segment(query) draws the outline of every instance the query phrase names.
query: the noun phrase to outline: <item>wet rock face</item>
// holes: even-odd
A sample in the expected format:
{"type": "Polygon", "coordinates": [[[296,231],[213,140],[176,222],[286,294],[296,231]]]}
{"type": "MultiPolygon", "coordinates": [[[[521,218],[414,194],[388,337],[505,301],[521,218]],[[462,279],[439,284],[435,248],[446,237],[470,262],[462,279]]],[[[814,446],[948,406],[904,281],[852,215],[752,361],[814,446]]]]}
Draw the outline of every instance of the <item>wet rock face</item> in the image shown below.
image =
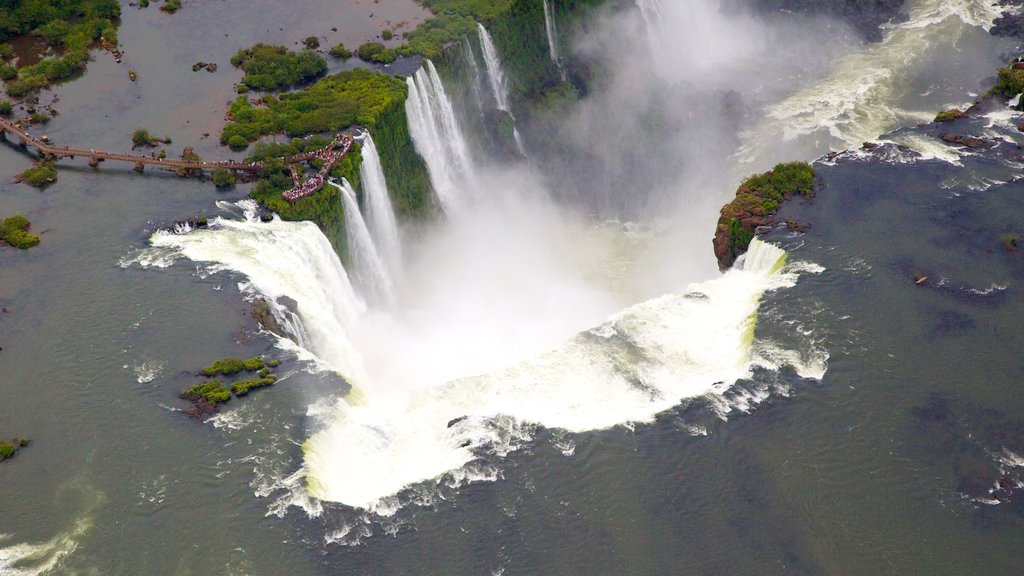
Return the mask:
{"type": "Polygon", "coordinates": [[[722,6],[728,9],[750,8],[760,13],[787,12],[817,16],[824,16],[843,21],[862,34],[865,39],[875,42],[882,40],[882,33],[879,26],[893,20],[899,20],[904,17],[905,0],[724,0],[722,6]]]}
{"type": "MultiPolygon", "coordinates": [[[[1010,11],[995,20],[990,33],[997,36],[1024,38],[1024,13],[1015,13],[1015,11],[1010,11]]],[[[1024,4],[1024,0],[1002,0],[999,4],[1002,6],[1021,8],[1024,4]]]]}

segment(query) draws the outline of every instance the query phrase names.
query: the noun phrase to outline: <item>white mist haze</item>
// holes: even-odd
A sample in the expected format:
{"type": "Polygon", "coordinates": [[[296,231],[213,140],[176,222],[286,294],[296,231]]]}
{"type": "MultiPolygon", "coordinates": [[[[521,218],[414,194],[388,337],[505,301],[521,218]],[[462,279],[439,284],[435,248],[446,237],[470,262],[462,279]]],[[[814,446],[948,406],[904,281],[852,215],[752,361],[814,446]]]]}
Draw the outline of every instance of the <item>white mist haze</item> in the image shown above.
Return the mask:
{"type": "MultiPolygon", "coordinates": [[[[423,483],[493,479],[501,474],[489,464],[529,440],[535,424],[580,433],[651,419],[688,397],[718,397],[757,366],[777,370],[782,362],[767,359],[753,331],[762,294],[793,285],[800,271],[818,271],[800,263],[786,265],[783,251],[756,240],[742,266],[720,276],[710,247],[718,212],[743,176],[782,160],[770,143],[784,137],[776,127],[759,131],[766,109],[831,77],[834,59],[864,49],[836,23],[795,17],[767,23],[747,15],[724,16],[714,1],[662,2],[645,19],[639,10],[605,11],[586,26],[587,36],[555,53],[567,63],[585,61],[593,68],[594,86],[575,105],[548,116],[515,115],[529,159],[491,158],[463,128],[494,102],[469,89],[466,101],[454,101],[430,61],[408,81],[407,113],[416,150],[424,158],[444,216],[424,227],[388,229],[381,174],[359,203],[347,189],[351,270],[346,271],[319,230],[309,223],[216,220],[208,230],[154,236],[153,244],[249,277],[249,289],[272,298],[286,296],[295,301],[296,341],[325,367],[338,371],[353,386],[328,408],[318,407],[302,470],[313,497],[383,514],[392,513],[402,489],[423,483]],[[742,163],[737,153],[753,132],[765,144],[742,163]],[[391,296],[383,298],[380,278],[387,278],[391,296]]],[[[484,66],[466,58],[477,87],[491,85],[495,102],[504,86],[501,64],[503,57],[492,44],[484,66]]],[[[779,355],[801,375],[821,378],[828,353],[811,345],[779,355]]],[[[377,174],[379,156],[364,154],[364,174],[377,174]]],[[[813,133],[800,143],[810,150],[820,150],[813,133]]]]}

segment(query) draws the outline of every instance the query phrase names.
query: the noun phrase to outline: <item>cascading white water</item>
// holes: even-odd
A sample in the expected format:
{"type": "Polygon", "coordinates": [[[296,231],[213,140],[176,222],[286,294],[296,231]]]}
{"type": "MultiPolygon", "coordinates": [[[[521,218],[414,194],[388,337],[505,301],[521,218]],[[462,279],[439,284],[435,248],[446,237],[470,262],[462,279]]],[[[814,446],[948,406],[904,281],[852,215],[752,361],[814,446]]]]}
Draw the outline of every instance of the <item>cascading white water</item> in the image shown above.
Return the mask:
{"type": "Polygon", "coordinates": [[[525,156],[525,150],[520,133],[515,125],[515,119],[509,104],[509,95],[504,72],[499,55],[489,33],[482,24],[477,23],[478,32],[481,44],[488,80],[492,90],[498,110],[505,112],[513,122],[512,131],[515,144],[519,153],[525,156]]]}
{"type": "Polygon", "coordinates": [[[392,305],[394,301],[394,290],[385,264],[378,252],[357,202],[355,192],[347,180],[343,179],[341,185],[330,180],[329,185],[336,187],[340,193],[343,204],[348,254],[352,270],[364,300],[372,302],[378,302],[386,306],[392,305]]]}
{"type": "Polygon", "coordinates": [[[465,200],[464,193],[473,189],[474,170],[468,147],[456,119],[452,105],[432,62],[427,60],[414,76],[407,78],[409,92],[406,108],[410,131],[416,149],[425,162],[435,191],[442,208],[447,212],[457,211],[465,200]]]}
{"type": "MultiPolygon", "coordinates": [[[[909,3],[907,21],[886,26],[883,40],[837,60],[827,77],[770,106],[755,127],[743,135],[744,143],[739,156],[752,163],[769,156],[774,162],[773,151],[792,154],[778,144],[813,139],[825,143],[833,149],[854,148],[900,126],[930,121],[939,107],[950,102],[941,100],[934,103],[934,108],[922,105],[922,98],[940,96],[942,90],[930,88],[923,95],[917,86],[908,94],[914,108],[908,109],[900,105],[901,95],[926,60],[941,50],[947,53],[963,52],[957,43],[971,26],[987,31],[1006,7],[993,0],[916,0],[909,3]]],[[[917,142],[908,140],[898,142],[918,149],[917,142]]],[[[962,89],[954,83],[953,93],[960,93],[962,89]]]]}
{"type": "Polygon", "coordinates": [[[635,0],[638,8],[644,21],[646,34],[652,58],[658,58],[660,53],[659,47],[659,37],[661,29],[661,11],[662,9],[661,0],[635,0]]]}
{"type": "MultiPolygon", "coordinates": [[[[749,376],[752,365],[759,362],[753,355],[753,332],[759,300],[765,291],[792,285],[797,275],[782,272],[785,252],[755,239],[743,266],[715,280],[692,286],[686,294],[664,296],[627,309],[602,324],[533,359],[485,375],[459,379],[440,386],[412,391],[380,391],[362,396],[359,403],[340,403],[328,426],[305,443],[308,486],[314,497],[374,510],[386,498],[413,484],[459,470],[474,459],[474,450],[481,449],[503,454],[529,438],[530,423],[577,432],[606,428],[630,422],[650,421],[656,414],[677,404],[681,399],[724,392],[737,379],[749,376]]],[[[820,378],[821,363],[796,369],[820,378]]]]}
{"type": "MultiPolygon", "coordinates": [[[[153,235],[150,242],[158,250],[170,250],[194,261],[211,263],[214,270],[227,269],[241,273],[249,279],[246,287],[272,300],[287,296],[296,302],[296,313],[302,322],[303,346],[315,353],[318,360],[356,382],[367,379],[361,356],[355,351],[349,338],[358,319],[366,308],[353,289],[346,272],[332,246],[316,224],[309,222],[284,222],[277,218],[264,224],[254,217],[254,212],[249,212],[243,221],[218,218],[211,221],[208,229],[194,230],[187,234],[177,234],[161,231],[153,235]],[[316,316],[317,322],[308,321],[316,316]]],[[[166,259],[156,258],[146,261],[165,266],[166,259]]]]}
{"type": "Polygon", "coordinates": [[[508,100],[508,92],[501,62],[496,49],[488,32],[482,24],[477,23],[478,32],[488,78],[498,109],[506,112],[510,111],[508,100]]]}
{"type": "Polygon", "coordinates": [[[566,74],[559,55],[557,25],[554,19],[553,11],[550,5],[550,0],[544,0],[543,4],[545,20],[545,26],[551,60],[558,68],[562,81],[566,81],[566,74]]]}
{"type": "Polygon", "coordinates": [[[378,253],[385,264],[392,284],[398,284],[401,276],[402,264],[402,249],[397,222],[383,171],[379,154],[371,135],[367,131],[362,138],[362,160],[360,171],[365,203],[366,217],[369,229],[378,253]]]}
{"type": "Polygon", "coordinates": [[[479,81],[482,77],[472,45],[470,41],[470,36],[465,36],[462,42],[462,52],[471,76],[473,80],[470,84],[473,94],[474,101],[480,116],[484,118],[484,99],[481,90],[479,81]]]}

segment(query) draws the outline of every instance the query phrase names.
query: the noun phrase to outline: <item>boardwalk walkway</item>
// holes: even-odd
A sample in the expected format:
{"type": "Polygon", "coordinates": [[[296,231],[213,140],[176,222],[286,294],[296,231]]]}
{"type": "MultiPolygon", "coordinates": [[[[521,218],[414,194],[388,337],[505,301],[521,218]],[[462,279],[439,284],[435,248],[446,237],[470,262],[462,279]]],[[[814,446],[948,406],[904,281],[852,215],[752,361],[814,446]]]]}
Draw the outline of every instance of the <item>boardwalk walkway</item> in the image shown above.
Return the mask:
{"type": "Polygon", "coordinates": [[[259,163],[232,161],[194,161],[166,158],[160,158],[138,154],[117,153],[91,149],[74,148],[67,146],[54,146],[31,135],[20,126],[4,118],[0,118],[0,137],[4,137],[8,132],[14,135],[22,146],[31,146],[39,151],[43,158],[51,160],[80,157],[88,158],[91,166],[97,166],[99,162],[107,160],[128,162],[134,164],[136,170],[142,170],[144,166],[150,165],[169,170],[195,170],[210,171],[220,168],[241,171],[256,172],[261,167],[259,163]]]}
{"type": "MultiPolygon", "coordinates": [[[[0,139],[5,139],[7,133],[13,134],[24,148],[30,146],[38,150],[41,156],[46,160],[55,161],[65,158],[73,159],[79,157],[89,158],[89,166],[97,167],[100,162],[108,160],[132,163],[135,170],[141,172],[147,164],[171,171],[210,171],[223,168],[231,171],[259,172],[263,162],[209,161],[162,158],[138,154],[118,153],[89,149],[55,146],[31,135],[18,124],[0,117],[0,139]]],[[[323,161],[323,165],[314,176],[302,183],[299,170],[292,168],[294,187],[283,193],[284,198],[292,202],[316,192],[321,188],[327,175],[336,162],[348,153],[354,141],[353,137],[347,134],[338,134],[324,149],[284,158],[285,164],[294,164],[316,159],[323,161]]]]}

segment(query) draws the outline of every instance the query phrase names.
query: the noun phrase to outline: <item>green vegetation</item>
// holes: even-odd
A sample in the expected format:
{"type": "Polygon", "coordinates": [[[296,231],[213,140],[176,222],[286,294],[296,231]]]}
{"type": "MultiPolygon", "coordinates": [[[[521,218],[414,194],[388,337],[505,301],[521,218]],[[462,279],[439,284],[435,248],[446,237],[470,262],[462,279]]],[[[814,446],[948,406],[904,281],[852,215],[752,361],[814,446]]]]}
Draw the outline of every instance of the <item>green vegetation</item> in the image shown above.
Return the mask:
{"type": "Polygon", "coordinates": [[[327,67],[323,58],[310,50],[305,50],[299,53],[288,51],[285,47],[269,45],[260,43],[250,48],[241,50],[231,58],[231,63],[245,72],[242,82],[249,89],[265,91],[282,90],[317,77],[326,71],[327,67]]]}
{"type": "Polygon", "coordinates": [[[41,37],[60,54],[19,69],[14,77],[8,69],[0,69],[0,77],[8,82],[7,91],[10,96],[17,98],[33,93],[55,82],[65,80],[84,69],[89,57],[88,48],[102,38],[114,45],[117,41],[116,34],[117,22],[120,15],[120,6],[117,0],[33,0],[29,1],[0,3],[0,40],[31,33],[41,37]]]}
{"type": "Polygon", "coordinates": [[[163,6],[160,7],[160,10],[169,13],[173,13],[180,9],[181,5],[180,0],[166,0],[163,6]]]}
{"type": "Polygon", "coordinates": [[[394,35],[393,31],[390,29],[384,29],[381,33],[381,38],[385,41],[389,41],[393,39],[394,35]]]}
{"type": "Polygon", "coordinates": [[[987,95],[995,95],[1007,99],[1013,98],[1019,94],[1024,93],[1024,63],[1018,59],[1007,66],[999,69],[997,83],[988,91],[987,95]]]}
{"type": "Polygon", "coordinates": [[[22,249],[26,249],[38,245],[40,241],[38,237],[28,233],[31,224],[25,216],[20,214],[0,220],[0,240],[12,246],[22,249]]]}
{"type": "Polygon", "coordinates": [[[13,104],[8,100],[0,100],[0,115],[7,117],[11,116],[13,112],[13,104]]]}
{"type": "Polygon", "coordinates": [[[272,368],[278,367],[280,363],[277,359],[271,359],[266,362],[266,366],[272,368]]]}
{"type": "Polygon", "coordinates": [[[203,369],[202,374],[208,377],[219,375],[234,375],[243,371],[254,372],[258,373],[258,378],[237,381],[229,386],[217,379],[212,379],[195,385],[183,392],[180,396],[184,399],[190,400],[199,406],[203,403],[207,403],[215,408],[216,404],[228,401],[232,393],[237,396],[245,396],[252,390],[272,385],[277,381],[277,377],[269,371],[271,366],[276,366],[280,363],[275,359],[265,361],[262,356],[255,356],[244,361],[236,358],[225,358],[217,361],[203,369]]]}
{"type": "Polygon", "coordinates": [[[37,111],[38,112],[33,112],[29,115],[29,119],[31,123],[36,124],[46,124],[51,120],[51,116],[45,112],[37,111]]]}
{"type": "Polygon", "coordinates": [[[248,394],[250,390],[272,385],[276,382],[276,377],[272,375],[268,376],[268,377],[255,380],[247,380],[234,383],[231,387],[231,391],[237,396],[243,396],[248,394]]]}
{"type": "Polygon", "coordinates": [[[343,43],[338,43],[329,50],[329,54],[334,57],[344,59],[348,59],[353,55],[352,51],[346,48],[343,43]]]}
{"type": "Polygon", "coordinates": [[[204,376],[211,377],[219,374],[226,375],[231,375],[241,371],[245,368],[242,360],[234,358],[224,358],[213,363],[203,368],[201,372],[204,376]]]}
{"type": "MultiPolygon", "coordinates": [[[[771,171],[749,177],[740,184],[734,200],[722,208],[715,239],[716,252],[719,256],[720,263],[725,252],[729,252],[733,258],[739,253],[747,249],[756,232],[757,227],[770,224],[773,216],[778,210],[782,202],[795,196],[814,197],[814,174],[812,165],[802,162],[777,164],[771,171]]],[[[727,265],[732,263],[732,259],[728,259],[727,265]]]]}
{"type": "Polygon", "coordinates": [[[405,102],[406,82],[388,75],[363,69],[355,69],[326,77],[315,84],[296,92],[264,97],[261,106],[257,106],[244,97],[237,98],[229,108],[230,121],[224,128],[221,135],[221,143],[236,148],[242,139],[250,143],[262,136],[284,132],[292,137],[318,133],[333,133],[357,123],[372,128],[381,112],[396,102],[405,102]]]}
{"type": "Polygon", "coordinates": [[[432,10],[435,16],[422,23],[413,31],[406,35],[406,42],[395,51],[400,55],[420,54],[429,58],[435,59],[440,57],[444,46],[476,31],[476,22],[488,22],[509,11],[515,5],[515,0],[424,0],[420,2],[432,10]]]}
{"type": "Polygon", "coordinates": [[[204,400],[212,405],[228,401],[231,396],[230,392],[227,388],[223,386],[219,380],[214,379],[201,383],[195,385],[180,394],[181,398],[196,401],[204,400]]]}
{"type": "Polygon", "coordinates": [[[18,439],[6,440],[0,439],[0,461],[2,461],[12,457],[18,449],[22,448],[28,444],[28,440],[22,437],[18,439]]]}
{"type": "Polygon", "coordinates": [[[250,371],[258,371],[264,367],[264,359],[260,356],[257,356],[250,358],[243,361],[243,366],[245,370],[250,371]]]}
{"type": "Polygon", "coordinates": [[[161,143],[166,144],[170,144],[172,141],[169,136],[165,136],[162,138],[151,135],[146,129],[138,128],[133,132],[132,137],[133,146],[146,146],[155,147],[161,143]]]}
{"type": "Polygon", "coordinates": [[[1004,247],[1007,251],[1011,251],[1017,248],[1019,244],[1019,236],[1016,234],[1007,234],[1002,237],[1001,241],[1004,247]]]}
{"type": "Polygon", "coordinates": [[[231,186],[236,183],[236,176],[232,171],[225,168],[216,168],[211,174],[211,179],[216,187],[221,188],[231,186]]]}
{"type": "Polygon", "coordinates": [[[30,185],[38,188],[42,188],[57,181],[57,173],[50,165],[44,162],[29,168],[22,172],[20,176],[22,180],[30,185]]]}
{"type": "Polygon", "coordinates": [[[957,108],[953,108],[936,114],[934,121],[935,122],[949,123],[964,116],[964,112],[957,108]]]}
{"type": "Polygon", "coordinates": [[[386,48],[383,44],[377,42],[367,42],[360,46],[357,50],[359,58],[365,61],[385,64],[389,64],[395,61],[398,55],[395,49],[386,48]]]}
{"type": "Polygon", "coordinates": [[[303,39],[303,45],[309,50],[315,50],[320,47],[320,43],[319,39],[315,36],[311,36],[303,39]]]}

